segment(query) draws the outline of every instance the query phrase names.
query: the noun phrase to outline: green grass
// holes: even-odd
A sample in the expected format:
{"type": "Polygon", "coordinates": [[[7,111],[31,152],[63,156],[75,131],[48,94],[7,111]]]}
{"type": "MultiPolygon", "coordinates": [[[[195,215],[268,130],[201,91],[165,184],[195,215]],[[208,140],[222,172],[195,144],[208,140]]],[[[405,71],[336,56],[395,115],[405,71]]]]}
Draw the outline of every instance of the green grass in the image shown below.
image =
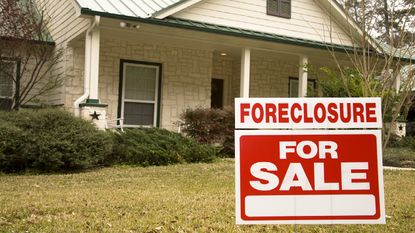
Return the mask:
{"type": "Polygon", "coordinates": [[[163,167],[123,167],[107,168],[79,174],[51,175],[0,175],[0,232],[158,232],[319,232],[415,232],[415,171],[385,171],[386,214],[391,217],[387,219],[387,225],[345,225],[323,226],[293,226],[289,225],[261,226],[236,226],[234,216],[234,165],[232,160],[221,160],[211,164],[192,164],[163,167]]]}

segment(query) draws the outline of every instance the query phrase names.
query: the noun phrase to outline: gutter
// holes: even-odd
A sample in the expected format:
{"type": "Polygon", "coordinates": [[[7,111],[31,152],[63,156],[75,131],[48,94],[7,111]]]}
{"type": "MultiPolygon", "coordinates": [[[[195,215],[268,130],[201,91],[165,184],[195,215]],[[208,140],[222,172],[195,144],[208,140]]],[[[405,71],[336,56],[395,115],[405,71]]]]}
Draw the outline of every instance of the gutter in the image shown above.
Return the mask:
{"type": "Polygon", "coordinates": [[[100,16],[95,15],[91,26],[87,29],[86,33],[85,46],[85,54],[84,75],[84,92],[82,96],[81,96],[76,100],[75,101],[73,105],[74,111],[75,116],[79,117],[80,115],[80,104],[84,101],[89,97],[91,72],[90,70],[91,66],[91,52],[92,36],[91,34],[92,30],[99,26],[100,20],[100,16]]]}

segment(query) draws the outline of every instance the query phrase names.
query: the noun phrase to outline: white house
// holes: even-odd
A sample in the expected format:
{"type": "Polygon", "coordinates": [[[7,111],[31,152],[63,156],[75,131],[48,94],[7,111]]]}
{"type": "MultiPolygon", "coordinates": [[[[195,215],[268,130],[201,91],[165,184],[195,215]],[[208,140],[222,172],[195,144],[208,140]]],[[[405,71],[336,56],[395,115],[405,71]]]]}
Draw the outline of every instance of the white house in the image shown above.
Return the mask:
{"type": "Polygon", "coordinates": [[[188,107],[220,107],[233,104],[234,97],[275,97],[306,96],[307,86],[315,86],[313,77],[309,77],[303,65],[324,66],[334,66],[329,49],[342,54],[346,50],[353,50],[354,40],[359,38],[359,31],[335,1],[328,0],[106,0],[37,0],[40,9],[44,9],[51,18],[48,28],[56,46],[64,49],[64,60],[53,70],[65,78],[64,85],[46,100],[51,104],[62,105],[67,109],[88,119],[94,118],[98,125],[105,126],[107,121],[123,118],[125,126],[157,126],[173,130],[181,113],[188,107]]]}

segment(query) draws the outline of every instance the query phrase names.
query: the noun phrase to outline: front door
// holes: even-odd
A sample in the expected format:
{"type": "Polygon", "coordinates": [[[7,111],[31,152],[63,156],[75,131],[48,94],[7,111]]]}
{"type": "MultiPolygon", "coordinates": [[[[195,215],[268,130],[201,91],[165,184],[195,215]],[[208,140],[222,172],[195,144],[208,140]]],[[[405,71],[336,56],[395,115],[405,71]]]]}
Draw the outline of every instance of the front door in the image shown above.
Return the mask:
{"type": "Polygon", "coordinates": [[[160,89],[160,70],[161,66],[158,64],[131,62],[122,61],[122,77],[121,110],[121,116],[124,120],[124,125],[127,127],[143,127],[157,126],[158,124],[159,95],[160,89]]]}
{"type": "Polygon", "coordinates": [[[223,108],[223,104],[224,88],[224,80],[222,79],[212,79],[211,84],[211,108],[223,108]]]}

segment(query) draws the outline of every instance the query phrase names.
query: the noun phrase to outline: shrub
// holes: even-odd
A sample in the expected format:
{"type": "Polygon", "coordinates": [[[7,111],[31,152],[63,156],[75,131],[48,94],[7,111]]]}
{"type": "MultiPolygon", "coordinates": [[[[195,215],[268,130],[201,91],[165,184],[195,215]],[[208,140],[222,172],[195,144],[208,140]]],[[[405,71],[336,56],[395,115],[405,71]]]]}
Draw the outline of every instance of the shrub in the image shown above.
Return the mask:
{"type": "Polygon", "coordinates": [[[195,109],[187,109],[181,116],[182,124],[181,122],[182,131],[189,136],[201,143],[215,144],[219,144],[223,147],[221,153],[228,156],[234,156],[234,112],[233,108],[218,109],[202,108],[197,108],[195,109]]]}
{"type": "Polygon", "coordinates": [[[2,143],[0,149],[0,170],[7,172],[12,172],[23,171],[27,169],[45,172],[56,171],[68,171],[89,168],[105,164],[108,157],[112,151],[112,138],[111,134],[96,129],[91,123],[75,117],[66,111],[55,109],[44,109],[40,110],[23,110],[15,112],[0,113],[1,128],[0,139],[2,143]]]}
{"type": "Polygon", "coordinates": [[[145,166],[156,165],[164,165],[187,162],[211,162],[216,156],[216,149],[207,145],[201,145],[192,139],[184,137],[180,134],[157,128],[141,128],[139,129],[127,129],[125,133],[115,134],[114,159],[119,163],[145,166]]]}
{"type": "Polygon", "coordinates": [[[392,134],[388,144],[388,147],[395,148],[402,148],[402,147],[414,150],[415,152],[415,137],[411,136],[400,137],[392,134]]]}
{"type": "Polygon", "coordinates": [[[24,150],[26,142],[25,138],[27,138],[23,130],[0,119],[0,171],[7,172],[17,172],[25,169],[27,165],[27,161],[24,155],[24,150]]]}
{"type": "Polygon", "coordinates": [[[389,166],[400,167],[404,167],[415,168],[415,155],[414,151],[408,148],[387,148],[384,152],[384,156],[383,161],[384,165],[389,166]]]}

